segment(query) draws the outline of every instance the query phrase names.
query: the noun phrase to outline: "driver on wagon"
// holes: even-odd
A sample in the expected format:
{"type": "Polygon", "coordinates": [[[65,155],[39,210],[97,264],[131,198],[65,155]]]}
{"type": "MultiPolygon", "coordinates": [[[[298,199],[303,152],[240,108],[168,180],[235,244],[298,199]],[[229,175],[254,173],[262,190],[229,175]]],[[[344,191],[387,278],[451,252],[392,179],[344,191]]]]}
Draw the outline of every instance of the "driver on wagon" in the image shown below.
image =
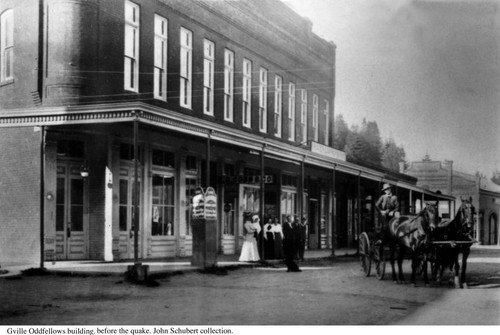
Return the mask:
{"type": "Polygon", "coordinates": [[[386,182],[382,187],[382,191],[386,194],[381,195],[375,205],[376,208],[380,214],[380,219],[382,230],[381,230],[383,238],[387,237],[389,233],[389,227],[388,225],[390,220],[395,217],[399,217],[399,203],[398,199],[396,195],[392,194],[392,186],[386,182]]]}

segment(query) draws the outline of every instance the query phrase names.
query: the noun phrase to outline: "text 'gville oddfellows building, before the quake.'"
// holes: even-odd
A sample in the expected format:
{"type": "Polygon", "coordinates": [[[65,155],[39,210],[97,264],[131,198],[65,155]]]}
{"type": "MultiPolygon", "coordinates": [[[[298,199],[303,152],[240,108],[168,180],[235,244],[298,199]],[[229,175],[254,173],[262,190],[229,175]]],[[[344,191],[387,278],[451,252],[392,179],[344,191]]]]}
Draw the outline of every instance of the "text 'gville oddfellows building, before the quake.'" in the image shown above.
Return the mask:
{"type": "Polygon", "coordinates": [[[360,232],[377,223],[373,205],[384,182],[395,185],[404,212],[415,212],[426,199],[444,198],[450,211],[454,198],[437,195],[417,187],[415,178],[346,162],[344,153],[333,149],[336,46],[311,32],[312,23],[278,0],[232,1],[156,0],[0,0],[0,264],[79,259],[114,261],[133,258],[136,244],[141,259],[191,256],[193,250],[192,227],[192,198],[197,187],[214,187],[217,197],[216,252],[223,254],[239,254],[243,238],[243,211],[256,212],[263,218],[276,217],[282,222],[288,214],[308,217],[309,226],[308,249],[354,247],[360,232]]]}

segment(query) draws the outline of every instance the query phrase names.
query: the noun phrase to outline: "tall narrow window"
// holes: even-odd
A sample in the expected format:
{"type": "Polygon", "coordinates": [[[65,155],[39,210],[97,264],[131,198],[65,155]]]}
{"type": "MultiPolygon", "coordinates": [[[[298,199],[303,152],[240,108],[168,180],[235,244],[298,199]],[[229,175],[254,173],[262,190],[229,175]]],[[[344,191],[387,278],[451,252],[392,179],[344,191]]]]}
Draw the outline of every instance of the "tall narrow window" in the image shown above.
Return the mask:
{"type": "Polygon", "coordinates": [[[288,132],[289,138],[287,138],[291,141],[295,141],[295,84],[293,83],[289,83],[289,91],[288,112],[288,132]]]}
{"type": "Polygon", "coordinates": [[[155,21],[154,60],[154,98],[166,101],[166,88],[167,72],[166,74],[167,66],[167,37],[168,21],[164,18],[158,15],[155,15],[155,21]]]}
{"type": "Polygon", "coordinates": [[[214,114],[214,48],[215,50],[214,43],[208,40],[204,40],[204,89],[203,93],[204,101],[204,113],[213,116],[214,114]]]}
{"type": "Polygon", "coordinates": [[[312,124],[314,139],[315,142],[318,142],[319,134],[318,124],[319,114],[319,102],[318,97],[315,93],[313,96],[313,100],[312,119],[312,124]]]}
{"type": "Polygon", "coordinates": [[[301,143],[305,144],[307,141],[307,90],[302,88],[301,93],[301,143]]]}
{"type": "Polygon", "coordinates": [[[234,80],[234,53],[226,48],[224,56],[225,67],[224,70],[224,119],[227,121],[233,122],[234,115],[233,114],[234,80]]]}
{"type": "Polygon", "coordinates": [[[324,100],[325,105],[324,114],[324,143],[325,145],[329,145],[329,102],[328,100],[324,100]]]}
{"type": "Polygon", "coordinates": [[[262,132],[267,132],[267,87],[268,83],[267,80],[268,72],[265,68],[260,68],[260,74],[259,97],[259,130],[262,132]]]}
{"type": "Polygon", "coordinates": [[[282,129],[282,79],[280,76],[276,76],[275,79],[275,88],[274,111],[274,128],[275,136],[277,137],[281,137],[282,129]]]}
{"type": "Polygon", "coordinates": [[[0,82],[13,79],[13,49],[14,41],[13,16],[13,10],[7,10],[0,15],[0,82]]]}
{"type": "Polygon", "coordinates": [[[192,32],[182,27],[181,26],[180,35],[181,46],[180,63],[180,107],[191,108],[192,100],[192,36],[192,32]]]}
{"type": "Polygon", "coordinates": [[[249,60],[245,59],[243,61],[243,74],[242,101],[243,99],[242,106],[242,118],[243,126],[247,127],[251,127],[251,92],[252,70],[252,64],[249,60]]]}
{"type": "Polygon", "coordinates": [[[125,1],[125,39],[124,80],[124,88],[131,91],[138,92],[139,70],[139,15],[140,13],[138,5],[130,1],[125,1]]]}

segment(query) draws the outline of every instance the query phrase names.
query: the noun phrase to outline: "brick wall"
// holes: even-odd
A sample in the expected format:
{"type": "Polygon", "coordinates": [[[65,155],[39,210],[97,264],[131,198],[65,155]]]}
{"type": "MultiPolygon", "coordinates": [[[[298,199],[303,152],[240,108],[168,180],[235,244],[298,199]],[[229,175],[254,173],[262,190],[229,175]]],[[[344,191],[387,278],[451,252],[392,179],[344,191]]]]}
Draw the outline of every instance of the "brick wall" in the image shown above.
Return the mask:
{"type": "Polygon", "coordinates": [[[22,128],[0,128],[0,265],[11,263],[37,263],[40,259],[40,131],[35,132],[33,127],[26,127],[22,128]]]}

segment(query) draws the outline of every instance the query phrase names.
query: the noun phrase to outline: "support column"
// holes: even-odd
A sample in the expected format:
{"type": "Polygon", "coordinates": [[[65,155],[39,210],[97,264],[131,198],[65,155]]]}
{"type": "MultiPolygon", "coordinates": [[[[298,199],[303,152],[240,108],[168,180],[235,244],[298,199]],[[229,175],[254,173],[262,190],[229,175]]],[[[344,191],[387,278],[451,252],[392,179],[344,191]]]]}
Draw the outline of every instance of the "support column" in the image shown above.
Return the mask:
{"type": "Polygon", "coordinates": [[[40,268],[44,268],[45,246],[44,242],[45,236],[45,149],[46,131],[45,126],[41,126],[40,149],[40,268]]]}
{"type": "Polygon", "coordinates": [[[331,239],[331,247],[332,251],[331,255],[335,257],[336,236],[336,212],[337,208],[336,207],[336,165],[335,163],[333,168],[332,175],[332,216],[331,220],[332,224],[331,231],[332,236],[331,239]]]}
{"type": "Polygon", "coordinates": [[[260,251],[261,259],[264,259],[264,239],[263,237],[265,233],[263,230],[264,219],[265,211],[265,186],[264,182],[265,170],[264,172],[265,166],[265,159],[264,155],[265,155],[266,144],[263,144],[261,154],[261,158],[260,167],[261,171],[260,178],[260,192],[261,196],[260,197],[260,221],[262,236],[260,236],[260,242],[259,247],[260,245],[260,251]]]}

